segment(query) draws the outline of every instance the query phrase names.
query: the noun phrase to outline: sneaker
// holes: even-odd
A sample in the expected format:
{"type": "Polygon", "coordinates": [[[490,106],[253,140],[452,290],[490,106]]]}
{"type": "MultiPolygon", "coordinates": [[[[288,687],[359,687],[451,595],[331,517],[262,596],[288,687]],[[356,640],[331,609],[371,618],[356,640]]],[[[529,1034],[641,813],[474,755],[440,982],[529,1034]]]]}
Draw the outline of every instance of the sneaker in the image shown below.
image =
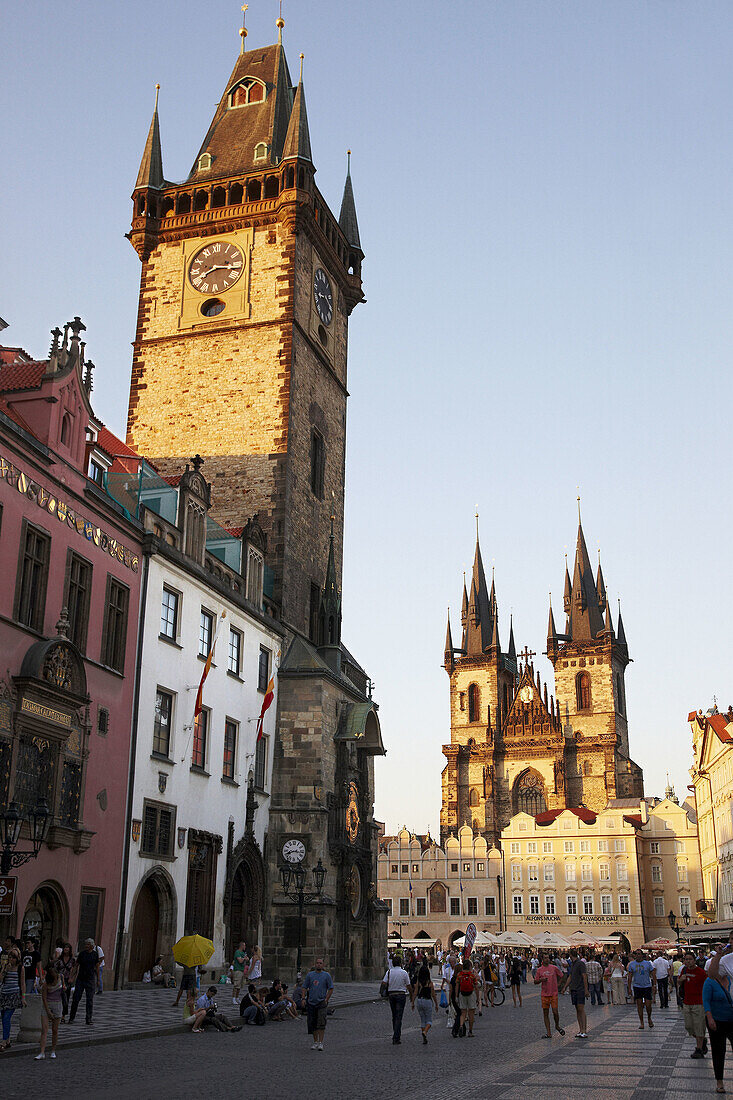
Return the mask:
{"type": "Polygon", "coordinates": [[[704,1058],[703,1050],[697,1049],[689,1056],[693,1059],[697,1059],[704,1058]]]}
{"type": "Polygon", "coordinates": [[[44,1060],[45,1058],[45,1053],[40,1053],[36,1055],[34,1060],[44,1060]]]}
{"type": "Polygon", "coordinates": [[[317,1050],[318,1048],[318,1043],[316,1042],[314,1042],[311,1047],[312,1050],[317,1050]]]}
{"type": "Polygon", "coordinates": [[[56,1059],[56,1052],[52,1051],[50,1055],[51,1060],[52,1059],[56,1059]]]}
{"type": "Polygon", "coordinates": [[[324,1047],[323,1042],[319,1042],[317,1045],[317,1049],[320,1051],[323,1051],[324,1047]]]}

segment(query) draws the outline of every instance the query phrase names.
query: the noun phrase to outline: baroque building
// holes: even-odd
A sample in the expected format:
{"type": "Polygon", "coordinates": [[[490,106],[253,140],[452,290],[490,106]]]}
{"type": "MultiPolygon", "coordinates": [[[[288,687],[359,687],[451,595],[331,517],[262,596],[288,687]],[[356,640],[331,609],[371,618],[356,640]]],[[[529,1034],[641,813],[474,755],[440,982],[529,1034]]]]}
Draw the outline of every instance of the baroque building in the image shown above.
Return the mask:
{"type": "Polygon", "coordinates": [[[282,19],[276,45],[241,50],[186,180],[175,184],[164,177],[157,101],[135,187],[130,238],[142,264],[128,419],[128,443],[150,458],[163,475],[176,475],[194,450],[203,457],[212,488],[212,517],[230,530],[258,521],[267,544],[265,587],[269,610],[285,627],[282,657],[277,667],[278,695],[268,829],[262,843],[267,885],[263,909],[263,946],[274,967],[290,966],[301,943],[306,965],[320,953],[340,978],[377,975],[383,956],[386,912],[376,896],[377,827],[373,819],[374,784],[373,755],[384,753],[376,704],[372,701],[368,676],[341,642],[341,584],[344,508],[348,317],[363,299],[361,272],[363,257],[349,169],[337,218],[317,186],[301,67],[297,86],[292,80],[282,44],[282,19]],[[307,867],[322,859],[327,871],[322,896],[299,922],[297,906],[281,892],[279,872],[285,865],[284,846],[295,839],[307,867]]]}
{"type": "Polygon", "coordinates": [[[441,838],[467,824],[496,845],[512,815],[575,807],[598,811],[614,798],[640,798],[643,793],[642,771],[629,757],[624,677],[630,658],[620,611],[614,628],[600,563],[594,578],[582,527],[579,521],[573,579],[566,568],[564,591],[565,629],[559,633],[550,607],[546,654],[554,667],[555,691],[552,695],[534,667],[532,650],[517,654],[512,622],[506,652],[501,648],[498,607],[494,579],[488,590],[478,537],[470,588],[463,587],[460,647],[454,646],[449,615],[443,663],[450,680],[451,741],[442,748],[447,761],[442,778],[441,838]]]}

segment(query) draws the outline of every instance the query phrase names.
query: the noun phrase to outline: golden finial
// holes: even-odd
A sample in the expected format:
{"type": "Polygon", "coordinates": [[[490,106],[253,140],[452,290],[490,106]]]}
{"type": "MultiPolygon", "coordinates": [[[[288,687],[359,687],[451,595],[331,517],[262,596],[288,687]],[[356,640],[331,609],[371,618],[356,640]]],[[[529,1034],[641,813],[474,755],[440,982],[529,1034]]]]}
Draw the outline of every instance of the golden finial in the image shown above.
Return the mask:
{"type": "Polygon", "coordinates": [[[284,25],[284,21],[282,17],[282,0],[280,0],[279,7],[279,16],[276,21],[276,25],[278,28],[278,44],[282,46],[282,32],[284,25]]]}
{"type": "Polygon", "coordinates": [[[347,149],[347,175],[350,175],[350,167],[351,149],[347,149]]]}
{"type": "Polygon", "coordinates": [[[156,88],[155,103],[154,111],[157,112],[158,108],[158,103],[159,93],[161,85],[158,83],[156,83],[155,88],[156,88]]]}
{"type": "Polygon", "coordinates": [[[476,505],[475,517],[476,523],[476,536],[478,542],[479,536],[479,514],[478,505],[476,505]]]}
{"type": "Polygon", "coordinates": [[[303,68],[304,54],[302,51],[299,56],[300,60],[300,64],[299,83],[302,83],[303,75],[303,68]]]}
{"type": "Polygon", "coordinates": [[[577,502],[578,508],[579,524],[581,521],[581,509],[580,505],[581,503],[580,490],[578,485],[577,487],[577,493],[578,491],[577,502]]]}
{"type": "Polygon", "coordinates": [[[247,36],[247,32],[245,24],[246,12],[248,9],[248,5],[244,4],[241,8],[242,14],[242,26],[239,31],[241,41],[240,50],[240,56],[244,54],[245,50],[245,40],[247,36]]]}

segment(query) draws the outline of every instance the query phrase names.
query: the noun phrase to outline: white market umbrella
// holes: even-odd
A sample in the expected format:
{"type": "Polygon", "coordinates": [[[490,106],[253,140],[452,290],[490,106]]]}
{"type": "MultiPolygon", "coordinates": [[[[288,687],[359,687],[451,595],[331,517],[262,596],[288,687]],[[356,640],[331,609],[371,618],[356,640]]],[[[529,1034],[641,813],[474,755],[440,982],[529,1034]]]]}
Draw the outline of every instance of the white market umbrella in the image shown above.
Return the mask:
{"type": "Polygon", "coordinates": [[[533,937],[532,945],[539,947],[568,948],[571,944],[568,938],[557,932],[553,932],[545,931],[533,937]]]}
{"type": "Polygon", "coordinates": [[[597,947],[602,942],[598,938],[594,937],[583,931],[579,930],[567,937],[571,946],[597,947]]]}
{"type": "Polygon", "coordinates": [[[494,936],[494,944],[498,946],[529,947],[533,947],[533,941],[524,933],[520,930],[509,930],[494,936]]]}

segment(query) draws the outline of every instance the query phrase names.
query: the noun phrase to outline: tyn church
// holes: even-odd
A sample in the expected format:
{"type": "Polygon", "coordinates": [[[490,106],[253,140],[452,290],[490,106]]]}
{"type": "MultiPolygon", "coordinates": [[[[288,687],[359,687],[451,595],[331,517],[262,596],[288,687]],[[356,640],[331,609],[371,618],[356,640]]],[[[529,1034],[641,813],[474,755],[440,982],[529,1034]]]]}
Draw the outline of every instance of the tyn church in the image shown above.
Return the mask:
{"type": "Polygon", "coordinates": [[[550,607],[546,653],[554,667],[555,689],[553,696],[534,669],[532,651],[517,654],[512,623],[506,652],[501,648],[498,609],[494,580],[488,590],[478,537],[469,593],[464,582],[461,617],[461,647],[454,646],[449,615],[443,664],[450,679],[451,742],[442,747],[447,760],[442,776],[441,838],[467,824],[495,845],[514,814],[523,811],[533,815],[570,806],[599,811],[613,798],[639,798],[644,794],[641,768],[630,758],[624,678],[630,659],[620,610],[614,627],[600,564],[594,578],[582,527],[579,521],[573,577],[566,568],[564,591],[565,630],[559,633],[550,607]]]}

